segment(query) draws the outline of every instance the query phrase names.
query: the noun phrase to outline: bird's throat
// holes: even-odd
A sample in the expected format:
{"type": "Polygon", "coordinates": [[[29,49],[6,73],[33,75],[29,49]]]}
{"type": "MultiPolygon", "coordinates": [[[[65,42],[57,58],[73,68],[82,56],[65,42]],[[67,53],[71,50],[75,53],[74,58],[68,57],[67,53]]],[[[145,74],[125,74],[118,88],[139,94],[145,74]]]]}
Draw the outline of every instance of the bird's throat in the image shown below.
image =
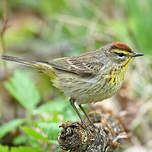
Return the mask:
{"type": "Polygon", "coordinates": [[[109,84],[113,85],[118,84],[123,82],[125,74],[129,66],[133,59],[130,59],[120,65],[114,65],[109,72],[109,73],[106,77],[107,80],[109,84]]]}

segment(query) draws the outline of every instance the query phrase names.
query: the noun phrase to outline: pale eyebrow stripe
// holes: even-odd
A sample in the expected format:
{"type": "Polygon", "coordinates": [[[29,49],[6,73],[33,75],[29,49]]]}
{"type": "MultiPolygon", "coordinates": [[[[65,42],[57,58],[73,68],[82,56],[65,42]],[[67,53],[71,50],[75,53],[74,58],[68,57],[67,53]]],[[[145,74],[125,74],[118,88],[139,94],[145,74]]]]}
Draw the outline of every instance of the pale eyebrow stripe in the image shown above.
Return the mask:
{"type": "Polygon", "coordinates": [[[132,53],[133,52],[129,52],[125,50],[114,49],[112,50],[111,51],[111,52],[116,53],[124,53],[126,55],[131,55],[132,53]]]}

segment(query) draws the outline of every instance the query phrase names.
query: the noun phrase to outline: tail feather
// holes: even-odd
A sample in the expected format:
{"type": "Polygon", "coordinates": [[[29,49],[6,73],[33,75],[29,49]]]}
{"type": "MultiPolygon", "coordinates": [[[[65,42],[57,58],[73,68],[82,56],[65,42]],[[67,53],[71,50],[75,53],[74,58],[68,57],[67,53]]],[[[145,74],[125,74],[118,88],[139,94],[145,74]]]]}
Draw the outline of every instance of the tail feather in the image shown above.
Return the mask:
{"type": "Polygon", "coordinates": [[[17,57],[9,56],[3,56],[1,57],[3,61],[4,60],[16,62],[23,64],[25,64],[30,66],[34,66],[38,63],[36,61],[32,61],[24,59],[22,59],[17,57]]]}
{"type": "Polygon", "coordinates": [[[23,64],[28,66],[33,67],[47,74],[49,74],[53,72],[53,69],[51,65],[48,64],[50,63],[45,62],[33,61],[25,59],[17,58],[19,57],[7,56],[2,56],[2,58],[1,56],[2,60],[11,61],[23,64]]]}
{"type": "Polygon", "coordinates": [[[56,73],[55,75],[54,68],[47,62],[32,61],[24,59],[22,59],[17,57],[9,56],[2,56],[1,58],[4,60],[11,61],[27,65],[35,68],[43,72],[51,77],[51,79],[55,79],[56,77],[56,73]]]}

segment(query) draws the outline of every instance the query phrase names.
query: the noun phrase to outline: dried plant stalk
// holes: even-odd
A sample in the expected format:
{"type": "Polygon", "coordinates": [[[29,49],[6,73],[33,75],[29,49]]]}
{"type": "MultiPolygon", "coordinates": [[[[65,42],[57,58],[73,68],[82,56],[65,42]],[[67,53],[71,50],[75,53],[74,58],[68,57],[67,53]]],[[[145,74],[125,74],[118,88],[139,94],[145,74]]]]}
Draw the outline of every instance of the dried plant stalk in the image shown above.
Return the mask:
{"type": "MultiPolygon", "coordinates": [[[[3,55],[6,51],[5,39],[4,36],[5,38],[5,33],[8,27],[7,22],[8,22],[7,15],[7,0],[2,0],[2,28],[0,25],[0,32],[1,46],[1,51],[3,52],[0,52],[0,56],[3,55]]],[[[4,71],[6,74],[7,76],[8,74],[7,66],[5,62],[3,62],[4,70],[4,71]]]]}
{"type": "Polygon", "coordinates": [[[114,116],[112,113],[107,112],[103,113],[91,113],[89,114],[92,121],[96,127],[95,128],[89,124],[88,125],[92,131],[92,133],[91,133],[79,122],[70,122],[64,123],[59,127],[63,128],[60,133],[58,139],[59,144],[60,148],[67,151],[68,150],[71,152],[112,152],[121,146],[123,139],[128,138],[127,133],[124,126],[118,117],[114,116]]]}

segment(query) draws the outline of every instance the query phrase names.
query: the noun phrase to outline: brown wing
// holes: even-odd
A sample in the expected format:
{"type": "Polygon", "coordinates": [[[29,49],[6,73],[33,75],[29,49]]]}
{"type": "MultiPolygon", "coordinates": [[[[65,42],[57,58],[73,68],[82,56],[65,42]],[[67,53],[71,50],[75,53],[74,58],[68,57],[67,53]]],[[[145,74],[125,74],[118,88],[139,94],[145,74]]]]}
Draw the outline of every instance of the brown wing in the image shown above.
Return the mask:
{"type": "Polygon", "coordinates": [[[90,52],[83,54],[82,54],[78,56],[71,57],[67,57],[56,59],[48,63],[52,66],[52,67],[56,69],[61,70],[68,72],[77,74],[83,76],[93,75],[97,74],[102,67],[103,67],[103,63],[101,63],[101,61],[97,58],[99,58],[98,54],[99,52],[97,51],[93,51],[95,52],[90,52]]]}

